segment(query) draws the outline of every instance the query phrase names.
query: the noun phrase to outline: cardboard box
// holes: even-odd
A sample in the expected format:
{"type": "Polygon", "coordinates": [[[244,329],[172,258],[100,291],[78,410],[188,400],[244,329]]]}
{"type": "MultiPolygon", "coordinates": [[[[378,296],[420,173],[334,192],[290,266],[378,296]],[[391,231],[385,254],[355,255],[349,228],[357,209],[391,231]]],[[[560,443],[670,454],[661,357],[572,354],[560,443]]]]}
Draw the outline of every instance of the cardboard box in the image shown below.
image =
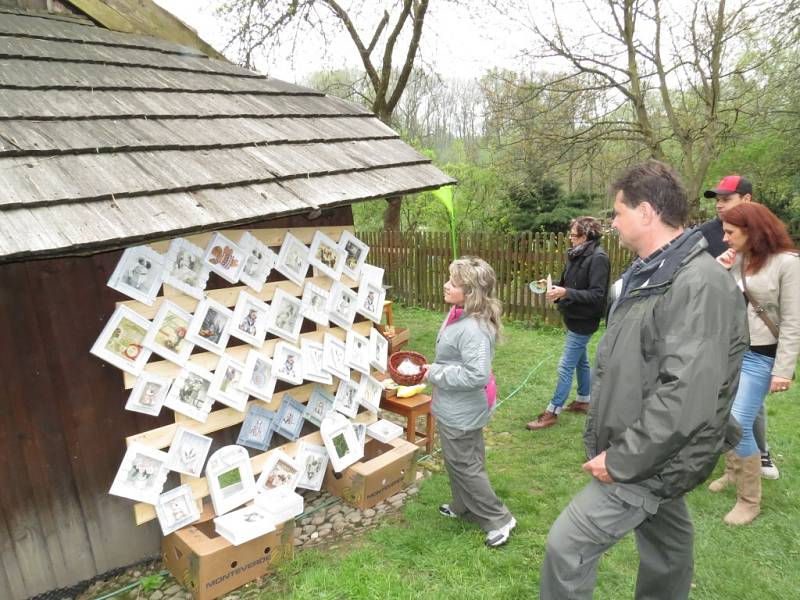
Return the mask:
{"type": "Polygon", "coordinates": [[[369,437],[365,446],[365,457],[347,468],[340,474],[335,474],[329,463],[323,485],[323,489],[334,495],[341,497],[344,501],[360,509],[370,508],[400,491],[415,481],[417,458],[422,449],[404,439],[395,439],[386,444],[369,437]]]}
{"type": "Polygon", "coordinates": [[[394,326],[395,335],[389,338],[386,334],[387,325],[379,325],[375,327],[381,335],[386,338],[389,343],[388,355],[398,351],[407,344],[410,338],[410,329],[397,326],[394,326]]]}
{"type": "Polygon", "coordinates": [[[273,566],[293,556],[294,520],[277,525],[276,530],[236,547],[214,531],[213,513],[210,505],[206,505],[200,521],[164,537],[162,541],[162,557],[167,568],[184,588],[192,593],[195,600],[213,600],[269,572],[273,566]]]}

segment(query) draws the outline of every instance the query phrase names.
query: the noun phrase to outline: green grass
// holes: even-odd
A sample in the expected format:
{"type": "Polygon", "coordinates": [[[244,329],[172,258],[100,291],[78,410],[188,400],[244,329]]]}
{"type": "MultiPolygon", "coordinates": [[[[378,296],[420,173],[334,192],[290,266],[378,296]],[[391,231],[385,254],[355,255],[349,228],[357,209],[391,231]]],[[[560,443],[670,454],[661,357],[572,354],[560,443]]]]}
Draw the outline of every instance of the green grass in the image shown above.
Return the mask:
{"type": "MultiPolygon", "coordinates": [[[[584,460],[581,436],[584,417],[564,414],[557,427],[534,433],[526,431],[523,425],[546,406],[555,383],[555,371],[563,341],[563,332],[555,329],[528,329],[511,324],[506,329],[506,342],[498,347],[494,365],[502,400],[518,387],[532,369],[536,368],[525,386],[499,407],[487,431],[487,455],[489,474],[495,489],[516,516],[519,524],[509,545],[495,551],[483,547],[483,534],[475,526],[439,516],[436,507],[449,499],[449,485],[445,472],[435,472],[398,516],[351,542],[338,541],[334,547],[301,552],[291,561],[281,566],[260,592],[259,598],[334,599],[436,599],[537,598],[539,573],[549,526],[571,498],[588,480],[579,468],[584,460]]],[[[768,398],[769,439],[782,473],[779,481],[765,481],[761,516],[750,526],[738,528],[723,526],[722,517],[733,505],[734,493],[712,494],[702,486],[687,497],[695,525],[695,574],[692,598],[713,600],[778,599],[795,597],[800,586],[800,484],[800,438],[793,429],[800,420],[800,385],[796,383],[789,393],[768,398]]],[[[595,599],[632,598],[638,558],[631,534],[602,558],[595,599]]],[[[411,347],[432,359],[435,337],[443,315],[421,310],[396,308],[394,321],[412,329],[411,347]]]]}

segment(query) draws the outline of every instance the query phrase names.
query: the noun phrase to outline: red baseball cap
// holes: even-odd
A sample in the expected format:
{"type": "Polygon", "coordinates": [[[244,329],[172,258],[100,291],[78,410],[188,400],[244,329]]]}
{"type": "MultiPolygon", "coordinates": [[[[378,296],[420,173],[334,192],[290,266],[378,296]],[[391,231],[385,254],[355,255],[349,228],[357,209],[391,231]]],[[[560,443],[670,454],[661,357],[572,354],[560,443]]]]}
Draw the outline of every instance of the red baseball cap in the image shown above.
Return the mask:
{"type": "Polygon", "coordinates": [[[741,195],[752,194],[752,185],[750,181],[738,175],[730,175],[722,178],[722,179],[716,188],[707,190],[703,193],[705,198],[713,198],[719,195],[730,195],[735,193],[741,195]]]}

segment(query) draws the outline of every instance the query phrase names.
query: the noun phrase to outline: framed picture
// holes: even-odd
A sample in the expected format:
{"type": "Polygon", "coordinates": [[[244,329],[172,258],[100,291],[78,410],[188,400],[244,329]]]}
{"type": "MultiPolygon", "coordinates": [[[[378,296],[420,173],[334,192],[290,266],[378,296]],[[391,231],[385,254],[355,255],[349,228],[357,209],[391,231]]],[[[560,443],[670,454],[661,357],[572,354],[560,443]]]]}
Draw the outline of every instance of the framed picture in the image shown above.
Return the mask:
{"type": "Polygon", "coordinates": [[[309,250],[302,242],[288,231],[285,236],[279,252],[276,263],[276,269],[288,279],[302,288],[309,264],[309,250]]]}
{"type": "Polygon", "coordinates": [[[252,403],[245,417],[236,442],[237,444],[253,448],[257,450],[263,451],[267,450],[271,441],[273,433],[273,424],[277,413],[252,403]]]}
{"type": "Polygon", "coordinates": [[[96,356],[132,375],[139,376],[152,352],[144,347],[144,340],[150,325],[149,321],[131,309],[121,304],[116,309],[92,347],[90,352],[96,356]]]}
{"type": "Polygon", "coordinates": [[[297,487],[318,491],[320,490],[324,479],[329,458],[325,447],[320,445],[301,442],[295,460],[299,467],[300,471],[300,476],[297,482],[297,487]]]}
{"type": "Polygon", "coordinates": [[[364,423],[359,423],[353,422],[353,426],[356,436],[358,443],[363,451],[366,441],[367,429],[367,425],[364,423]]]}
{"type": "Polygon", "coordinates": [[[283,341],[276,344],[273,355],[273,375],[279,379],[295,385],[300,385],[303,381],[303,362],[300,348],[283,341]]]}
{"type": "Polygon", "coordinates": [[[167,535],[200,519],[200,511],[194,499],[189,484],[184,484],[161,494],[155,507],[156,512],[163,535],[167,535]]]}
{"type": "Polygon", "coordinates": [[[235,445],[230,445],[219,449],[209,458],[205,472],[214,510],[217,515],[222,515],[251,500],[255,497],[255,481],[249,456],[247,450],[241,446],[235,445]]]}
{"type": "Polygon", "coordinates": [[[335,397],[334,409],[348,417],[355,417],[358,412],[358,384],[351,380],[341,380],[337,389],[335,397]]]}
{"type": "Polygon", "coordinates": [[[256,485],[257,493],[268,493],[273,490],[280,488],[284,488],[293,492],[297,485],[297,482],[301,475],[301,469],[298,463],[284,452],[278,449],[271,452],[268,457],[265,463],[264,468],[257,481],[256,485]]]}
{"type": "Polygon", "coordinates": [[[274,267],[278,256],[267,246],[249,232],[245,232],[240,238],[239,245],[245,253],[246,257],[244,266],[239,278],[241,282],[246,284],[257,292],[260,292],[271,271],[274,267]]]}
{"type": "Polygon", "coordinates": [[[288,439],[293,442],[298,438],[303,425],[303,417],[305,410],[305,405],[299,402],[286,393],[283,397],[273,428],[275,432],[288,439]]]}
{"type": "Polygon", "coordinates": [[[194,432],[183,427],[178,427],[170,446],[167,465],[170,470],[200,478],[212,442],[212,438],[194,432]]]}
{"type": "Polygon", "coordinates": [[[343,273],[355,281],[359,280],[361,268],[364,263],[369,250],[369,246],[357,238],[355,235],[348,231],[344,231],[341,235],[339,241],[339,246],[346,254],[343,269],[343,273]]]}
{"type": "Polygon", "coordinates": [[[381,285],[377,285],[364,279],[362,279],[358,292],[357,311],[359,313],[376,323],[380,323],[383,311],[383,305],[385,298],[385,291],[381,285]]]}
{"type": "Polygon", "coordinates": [[[212,376],[210,372],[192,363],[187,363],[173,383],[166,397],[164,404],[175,411],[201,422],[206,422],[214,401],[208,394],[210,388],[212,376]]]}
{"type": "Polygon", "coordinates": [[[334,396],[319,386],[314,386],[311,393],[304,412],[304,418],[313,424],[319,427],[323,418],[329,414],[334,408],[335,400],[334,396]]]}
{"type": "Polygon", "coordinates": [[[360,284],[366,281],[374,285],[382,288],[384,274],[385,270],[379,267],[365,263],[361,267],[359,279],[358,280],[360,284]]]}
{"type": "Polygon", "coordinates": [[[172,379],[143,371],[137,379],[128,398],[125,408],[128,410],[154,416],[159,414],[172,382],[172,379]]]}
{"type": "Polygon", "coordinates": [[[204,252],[204,262],[208,265],[211,270],[230,283],[237,283],[245,264],[247,258],[244,250],[237,244],[233,242],[221,233],[216,232],[212,236],[204,252]]]}
{"type": "Polygon", "coordinates": [[[228,354],[224,354],[219,361],[213,376],[208,395],[216,401],[241,412],[245,409],[249,394],[241,389],[241,386],[245,365],[228,354]]]}
{"type": "Polygon", "coordinates": [[[367,426],[367,434],[381,442],[386,443],[403,435],[404,431],[403,427],[385,419],[381,419],[367,426]]]}
{"type": "Polygon", "coordinates": [[[377,414],[380,404],[383,388],[380,382],[376,379],[369,375],[362,375],[359,385],[357,397],[360,404],[372,413],[377,414]]]}
{"type": "Polygon", "coordinates": [[[310,381],[325,384],[331,384],[333,380],[331,374],[323,369],[323,360],[324,348],[323,343],[303,338],[300,343],[301,347],[303,369],[303,378],[310,381]]]}
{"type": "Polygon", "coordinates": [[[155,505],[158,501],[169,472],[167,465],[167,454],[138,442],[134,442],[128,447],[111,487],[109,493],[136,501],[155,505]]]}
{"type": "Polygon", "coordinates": [[[346,286],[339,282],[334,282],[331,288],[329,296],[328,311],[329,320],[333,323],[343,328],[348,329],[352,327],[357,307],[358,298],[356,293],[346,286]]]}
{"type": "Polygon", "coordinates": [[[262,354],[254,350],[250,350],[246,359],[240,385],[240,389],[266,402],[270,401],[272,397],[276,383],[276,379],[272,374],[272,361],[262,354]]]}
{"type": "Polygon", "coordinates": [[[186,338],[191,342],[218,355],[222,355],[227,345],[229,338],[229,329],[233,316],[232,311],[216,301],[206,298],[199,302],[189,327],[186,338]]]}
{"type": "Polygon", "coordinates": [[[152,305],[160,290],[165,263],[165,258],[145,245],[126,249],[123,253],[116,267],[108,281],[108,286],[120,292],[133,299],[148,305],[152,305]]]}
{"type": "Polygon", "coordinates": [[[305,282],[301,304],[301,312],[304,317],[320,325],[327,327],[329,323],[327,308],[328,304],[329,292],[309,282],[305,282]]]}
{"type": "Polygon", "coordinates": [[[317,269],[325,275],[334,280],[339,280],[341,276],[346,254],[344,250],[335,242],[321,231],[316,231],[309,249],[309,264],[317,269]]]}
{"type": "Polygon", "coordinates": [[[271,532],[275,530],[275,523],[273,517],[265,508],[255,505],[250,505],[223,515],[214,519],[215,531],[235,546],[240,545],[271,532]]]}
{"type": "Polygon", "coordinates": [[[162,357],[176,364],[182,366],[187,362],[194,345],[186,339],[192,315],[172,302],[164,300],[161,305],[144,339],[144,346],[162,357]]]}
{"type": "Polygon", "coordinates": [[[171,241],[170,247],[166,255],[165,268],[163,272],[163,279],[164,283],[198,300],[203,298],[210,270],[203,260],[203,249],[182,238],[177,238],[171,241]]]}
{"type": "Polygon", "coordinates": [[[245,291],[241,291],[234,309],[230,327],[230,335],[242,340],[257,348],[261,348],[266,337],[270,313],[270,306],[245,291]]]}
{"type": "Polygon", "coordinates": [[[389,345],[388,340],[381,335],[374,327],[370,332],[370,365],[384,374],[387,370],[388,352],[389,345]]]}
{"type": "Polygon", "coordinates": [[[271,306],[270,317],[268,331],[291,342],[296,343],[299,336],[303,321],[302,310],[302,301],[298,298],[291,295],[279,288],[274,293],[271,306]]]}
{"type": "Polygon", "coordinates": [[[334,471],[339,472],[362,458],[364,454],[363,449],[359,444],[352,423],[341,414],[333,412],[322,420],[320,431],[322,438],[334,471]]]}
{"type": "Polygon", "coordinates": [[[370,360],[369,339],[352,330],[347,332],[346,340],[345,363],[351,368],[368,375],[370,371],[370,360]]]}
{"type": "Polygon", "coordinates": [[[346,345],[344,341],[326,332],[323,338],[323,369],[342,380],[348,380],[350,377],[350,369],[345,362],[345,355],[346,345]]]}

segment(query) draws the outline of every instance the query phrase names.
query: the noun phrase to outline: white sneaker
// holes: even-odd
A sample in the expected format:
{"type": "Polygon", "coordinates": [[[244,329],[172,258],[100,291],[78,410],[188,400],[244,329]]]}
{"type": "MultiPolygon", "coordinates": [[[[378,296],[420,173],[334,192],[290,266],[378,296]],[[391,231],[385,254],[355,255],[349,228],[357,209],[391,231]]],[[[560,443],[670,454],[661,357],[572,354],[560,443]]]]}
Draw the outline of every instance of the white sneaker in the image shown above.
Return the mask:
{"type": "Polygon", "coordinates": [[[486,546],[492,548],[496,548],[501,546],[508,542],[511,532],[515,528],[517,523],[514,517],[512,516],[511,520],[504,526],[496,530],[492,530],[488,532],[485,541],[486,546]]]}
{"type": "Polygon", "coordinates": [[[779,471],[771,459],[770,453],[769,452],[761,455],[761,476],[766,479],[775,480],[779,479],[780,475],[779,471]]]}

